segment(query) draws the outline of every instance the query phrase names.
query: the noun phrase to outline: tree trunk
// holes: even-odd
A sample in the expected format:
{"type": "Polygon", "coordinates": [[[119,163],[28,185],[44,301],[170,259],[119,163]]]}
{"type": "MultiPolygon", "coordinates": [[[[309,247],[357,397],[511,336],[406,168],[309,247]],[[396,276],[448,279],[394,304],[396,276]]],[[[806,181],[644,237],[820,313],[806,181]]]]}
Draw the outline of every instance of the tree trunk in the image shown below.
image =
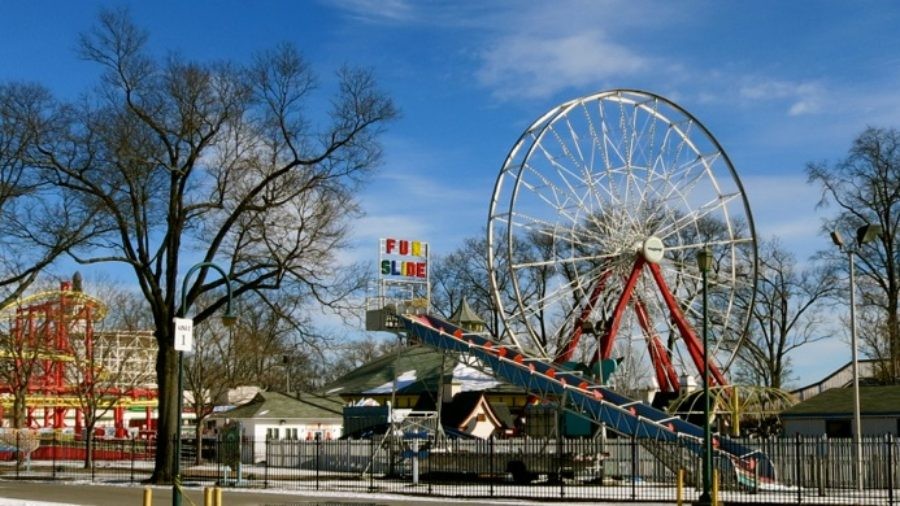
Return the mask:
{"type": "Polygon", "coordinates": [[[194,410],[197,414],[195,429],[196,454],[195,459],[195,464],[198,465],[202,464],[202,442],[201,438],[202,428],[202,418],[198,415],[200,414],[199,410],[194,410]]]}
{"type": "Polygon", "coordinates": [[[890,365],[889,369],[891,373],[889,384],[896,384],[900,383],[900,334],[900,328],[898,328],[898,321],[897,312],[898,310],[896,301],[889,301],[887,320],[889,347],[888,345],[890,365]]]}
{"type": "Polygon", "coordinates": [[[175,448],[174,443],[176,436],[181,437],[177,425],[177,411],[178,395],[177,391],[178,369],[178,354],[171,345],[171,339],[160,339],[164,336],[158,329],[157,336],[159,347],[157,359],[157,376],[159,383],[158,388],[159,396],[158,403],[157,447],[154,471],[150,482],[162,484],[171,483],[173,479],[173,469],[175,448]]]}
{"type": "Polygon", "coordinates": [[[96,420],[86,421],[83,432],[85,453],[84,462],[84,469],[90,469],[92,465],[93,460],[94,432],[96,420]]]}
{"type": "Polygon", "coordinates": [[[13,413],[13,428],[18,429],[24,428],[25,424],[25,412],[26,408],[25,403],[25,396],[26,394],[24,389],[18,389],[14,396],[13,413]]]}

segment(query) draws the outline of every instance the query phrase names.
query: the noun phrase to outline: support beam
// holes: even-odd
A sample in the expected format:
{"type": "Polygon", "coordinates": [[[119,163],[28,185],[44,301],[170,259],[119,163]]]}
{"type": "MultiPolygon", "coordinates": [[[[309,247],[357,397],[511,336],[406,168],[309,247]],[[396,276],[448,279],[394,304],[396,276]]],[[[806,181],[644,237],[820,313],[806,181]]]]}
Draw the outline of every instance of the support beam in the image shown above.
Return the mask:
{"type": "Polygon", "coordinates": [[[649,264],[650,270],[663,296],[665,302],[681,335],[684,340],[690,354],[701,375],[705,373],[706,367],[710,369],[710,382],[726,387],[728,383],[723,374],[709,357],[704,357],[701,343],[687,321],[667,285],[657,264],[649,264]]]}

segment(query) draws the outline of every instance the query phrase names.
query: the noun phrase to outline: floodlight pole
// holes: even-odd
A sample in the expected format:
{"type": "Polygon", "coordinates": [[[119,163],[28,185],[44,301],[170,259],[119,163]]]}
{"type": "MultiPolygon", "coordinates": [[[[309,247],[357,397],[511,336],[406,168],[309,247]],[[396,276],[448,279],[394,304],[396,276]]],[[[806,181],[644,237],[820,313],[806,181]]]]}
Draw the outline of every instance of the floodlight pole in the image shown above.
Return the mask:
{"type": "Polygon", "coordinates": [[[853,429],[853,437],[855,468],[855,479],[857,490],[862,490],[862,445],[861,412],[859,385],[859,376],[858,353],[857,330],[855,305],[855,271],[854,252],[853,248],[848,248],[850,295],[851,366],[852,374],[854,431],[853,429]]]}
{"type": "MultiPolygon", "coordinates": [[[[177,412],[175,447],[172,477],[173,478],[172,499],[173,506],[182,506],[181,478],[180,476],[181,436],[183,408],[183,351],[179,349],[178,354],[177,412]]],[[[188,312],[187,301],[187,285],[192,275],[201,268],[212,268],[218,271],[225,281],[227,295],[226,310],[223,316],[224,325],[228,326],[233,323],[235,318],[232,312],[232,291],[228,275],[222,268],[211,262],[202,262],[192,266],[187,272],[183,280],[179,316],[183,319],[188,312]]],[[[198,443],[197,451],[201,451],[198,443]]]]}
{"type": "Polygon", "coordinates": [[[703,357],[704,361],[702,373],[703,377],[703,419],[703,472],[702,481],[703,489],[698,501],[699,505],[712,505],[711,491],[712,485],[712,448],[710,414],[709,366],[710,360],[708,353],[708,272],[711,268],[712,260],[712,253],[709,247],[704,247],[697,255],[698,268],[701,272],[702,280],[702,325],[703,357]]]}
{"type": "Polygon", "coordinates": [[[852,435],[854,451],[854,471],[857,490],[863,490],[862,432],[861,419],[861,408],[859,386],[858,348],[855,294],[856,290],[855,281],[855,263],[854,256],[863,245],[876,239],[882,233],[882,228],[878,225],[865,224],[857,229],[857,237],[856,246],[845,245],[839,232],[833,230],[831,237],[834,244],[847,253],[849,266],[850,312],[851,358],[851,363],[853,398],[853,428],[852,435]]]}

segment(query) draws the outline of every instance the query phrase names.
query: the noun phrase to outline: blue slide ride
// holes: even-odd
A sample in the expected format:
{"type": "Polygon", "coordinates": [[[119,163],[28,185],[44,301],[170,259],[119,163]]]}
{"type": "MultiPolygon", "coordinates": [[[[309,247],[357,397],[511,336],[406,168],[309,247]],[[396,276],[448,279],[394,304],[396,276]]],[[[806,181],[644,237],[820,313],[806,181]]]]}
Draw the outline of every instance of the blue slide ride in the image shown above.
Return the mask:
{"type": "MultiPolygon", "coordinates": [[[[439,349],[467,354],[480,360],[495,376],[524,389],[530,394],[543,398],[559,399],[564,408],[606,426],[620,434],[646,440],[679,442],[695,454],[703,455],[703,428],[641,402],[633,400],[587,380],[580,375],[547,361],[523,355],[517,349],[499,344],[478,334],[467,333],[455,325],[428,315],[403,316],[408,333],[423,343],[439,349]]],[[[713,444],[718,457],[717,462],[722,472],[734,473],[740,482],[753,483],[757,477],[761,480],[775,481],[775,469],[768,457],[761,452],[716,435],[713,444]]]]}

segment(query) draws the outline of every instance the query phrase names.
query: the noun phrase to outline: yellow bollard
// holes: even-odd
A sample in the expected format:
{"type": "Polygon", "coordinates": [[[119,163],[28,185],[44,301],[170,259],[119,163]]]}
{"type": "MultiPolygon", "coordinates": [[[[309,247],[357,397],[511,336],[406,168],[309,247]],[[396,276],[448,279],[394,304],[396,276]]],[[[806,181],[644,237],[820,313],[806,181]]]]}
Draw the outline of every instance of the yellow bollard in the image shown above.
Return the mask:
{"type": "Polygon", "coordinates": [[[203,502],[204,506],[212,506],[213,496],[213,491],[212,487],[205,487],[204,490],[203,502]]]}
{"type": "Polygon", "coordinates": [[[684,473],[684,469],[679,468],[677,474],[676,502],[677,506],[683,506],[683,495],[684,473]]]}
{"type": "Polygon", "coordinates": [[[713,469],[712,497],[712,505],[718,506],[719,504],[718,495],[719,497],[719,478],[718,469],[713,469]]]}
{"type": "Polygon", "coordinates": [[[152,489],[149,487],[145,487],[143,491],[143,506],[152,506],[152,489]]]}
{"type": "Polygon", "coordinates": [[[213,506],[223,506],[222,493],[222,489],[219,487],[215,487],[214,492],[214,497],[213,506]]]}

